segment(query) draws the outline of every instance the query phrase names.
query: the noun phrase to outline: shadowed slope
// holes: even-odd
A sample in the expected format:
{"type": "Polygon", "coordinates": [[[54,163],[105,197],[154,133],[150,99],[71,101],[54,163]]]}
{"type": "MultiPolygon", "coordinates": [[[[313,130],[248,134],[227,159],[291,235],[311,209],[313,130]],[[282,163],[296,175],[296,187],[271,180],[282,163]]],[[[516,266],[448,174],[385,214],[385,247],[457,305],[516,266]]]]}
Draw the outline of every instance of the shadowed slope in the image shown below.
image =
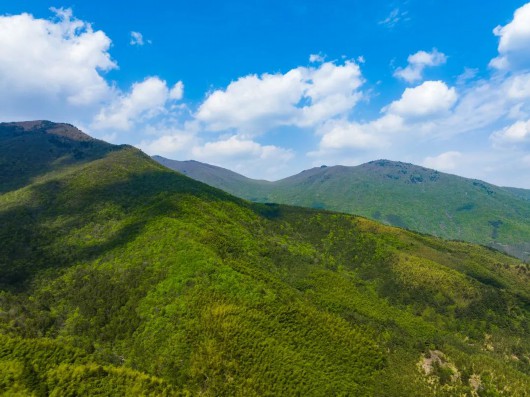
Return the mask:
{"type": "Polygon", "coordinates": [[[92,138],[71,125],[62,123],[54,123],[47,121],[31,121],[26,122],[0,123],[0,194],[22,187],[41,176],[70,164],[76,164],[93,160],[117,148],[115,146],[92,138]]]}

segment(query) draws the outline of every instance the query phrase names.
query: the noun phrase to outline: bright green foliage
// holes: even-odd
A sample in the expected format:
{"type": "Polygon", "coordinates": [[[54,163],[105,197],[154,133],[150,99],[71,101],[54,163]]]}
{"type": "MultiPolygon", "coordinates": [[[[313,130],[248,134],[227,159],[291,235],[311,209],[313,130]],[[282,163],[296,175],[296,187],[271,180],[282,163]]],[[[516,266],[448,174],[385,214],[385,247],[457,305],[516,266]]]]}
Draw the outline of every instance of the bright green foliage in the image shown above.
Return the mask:
{"type": "Polygon", "coordinates": [[[525,395],[530,388],[530,298],[528,265],[490,249],[466,243],[450,242],[386,226],[359,217],[293,207],[249,203],[164,168],[134,148],[114,148],[93,161],[74,162],[47,172],[34,170],[32,184],[4,193],[0,198],[0,392],[9,395],[187,395],[224,396],[384,396],[525,395]]]}
{"type": "Polygon", "coordinates": [[[162,379],[147,375],[128,368],[97,364],[90,362],[90,357],[83,350],[71,347],[67,344],[45,338],[31,339],[12,338],[0,334],[0,357],[10,357],[0,360],[0,392],[4,395],[39,395],[62,396],[95,395],[146,395],[156,396],[185,395],[186,393],[179,393],[162,379]]]}
{"type": "Polygon", "coordinates": [[[527,261],[530,256],[530,190],[498,187],[481,181],[464,178],[404,163],[380,160],[353,167],[338,166],[314,168],[275,182],[270,182],[250,179],[225,169],[193,161],[178,162],[155,156],[155,160],[168,167],[183,173],[195,179],[226,191],[239,197],[257,202],[271,202],[344,212],[364,216],[384,223],[449,239],[468,241],[496,248],[527,261]]]}

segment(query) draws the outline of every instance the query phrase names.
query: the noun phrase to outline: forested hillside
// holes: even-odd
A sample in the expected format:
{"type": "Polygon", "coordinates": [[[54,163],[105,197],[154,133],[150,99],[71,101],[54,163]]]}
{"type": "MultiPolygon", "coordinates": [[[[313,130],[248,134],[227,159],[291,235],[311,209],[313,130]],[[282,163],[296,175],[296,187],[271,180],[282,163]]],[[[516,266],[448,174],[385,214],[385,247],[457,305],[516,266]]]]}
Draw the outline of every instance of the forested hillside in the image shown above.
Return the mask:
{"type": "Polygon", "coordinates": [[[449,239],[478,243],[496,248],[526,261],[530,261],[530,191],[524,189],[502,188],[482,181],[465,178],[410,164],[385,160],[379,160],[353,167],[339,166],[313,168],[287,178],[272,182],[249,179],[225,169],[193,161],[174,161],[155,156],[156,161],[195,179],[226,191],[239,197],[257,202],[271,202],[337,211],[364,216],[380,222],[449,239]]]}
{"type": "Polygon", "coordinates": [[[56,124],[0,124],[0,165],[3,175],[0,209],[0,393],[25,396],[128,395],[277,396],[526,396],[530,387],[530,270],[523,262],[486,247],[460,242],[451,242],[384,225],[364,218],[327,211],[245,201],[163,167],[132,146],[112,146],[82,135],[58,134],[56,124]],[[26,159],[19,155],[30,147],[34,156],[26,159]]]}

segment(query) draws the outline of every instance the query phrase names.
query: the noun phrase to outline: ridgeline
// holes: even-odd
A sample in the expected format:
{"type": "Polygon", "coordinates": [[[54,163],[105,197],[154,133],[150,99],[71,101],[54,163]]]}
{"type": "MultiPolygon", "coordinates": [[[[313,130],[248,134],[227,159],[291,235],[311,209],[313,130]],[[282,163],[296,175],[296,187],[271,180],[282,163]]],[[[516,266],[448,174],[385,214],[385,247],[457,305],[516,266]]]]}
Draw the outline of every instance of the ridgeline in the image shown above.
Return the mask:
{"type": "Polygon", "coordinates": [[[194,161],[177,161],[154,156],[155,160],[170,168],[242,198],[256,202],[270,202],[336,211],[359,215],[387,224],[452,240],[460,240],[489,246],[530,262],[530,190],[498,187],[485,182],[461,177],[410,164],[385,160],[379,160],[352,167],[341,166],[321,167],[306,170],[296,175],[274,182],[251,179],[222,168],[194,161]]]}

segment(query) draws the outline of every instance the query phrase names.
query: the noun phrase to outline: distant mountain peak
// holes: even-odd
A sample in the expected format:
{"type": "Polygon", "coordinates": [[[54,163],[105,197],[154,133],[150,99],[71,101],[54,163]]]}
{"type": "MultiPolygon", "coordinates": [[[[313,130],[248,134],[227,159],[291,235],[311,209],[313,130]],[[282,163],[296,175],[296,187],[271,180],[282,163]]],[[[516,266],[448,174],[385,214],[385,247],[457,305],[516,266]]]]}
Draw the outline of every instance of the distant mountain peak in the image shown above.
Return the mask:
{"type": "Polygon", "coordinates": [[[31,121],[11,122],[0,123],[0,128],[17,130],[21,132],[41,133],[59,136],[78,141],[91,141],[95,139],[91,137],[72,125],[67,123],[57,123],[46,120],[35,120],[31,121]]]}
{"type": "Polygon", "coordinates": [[[375,165],[383,167],[390,166],[398,164],[403,164],[400,162],[384,159],[377,159],[379,160],[375,160],[367,162],[366,164],[373,165],[375,165]]]}
{"type": "Polygon", "coordinates": [[[374,160],[360,165],[361,166],[375,166],[385,168],[401,168],[405,169],[412,168],[425,171],[431,171],[433,170],[415,164],[398,161],[391,160],[385,159],[374,160]]]}

